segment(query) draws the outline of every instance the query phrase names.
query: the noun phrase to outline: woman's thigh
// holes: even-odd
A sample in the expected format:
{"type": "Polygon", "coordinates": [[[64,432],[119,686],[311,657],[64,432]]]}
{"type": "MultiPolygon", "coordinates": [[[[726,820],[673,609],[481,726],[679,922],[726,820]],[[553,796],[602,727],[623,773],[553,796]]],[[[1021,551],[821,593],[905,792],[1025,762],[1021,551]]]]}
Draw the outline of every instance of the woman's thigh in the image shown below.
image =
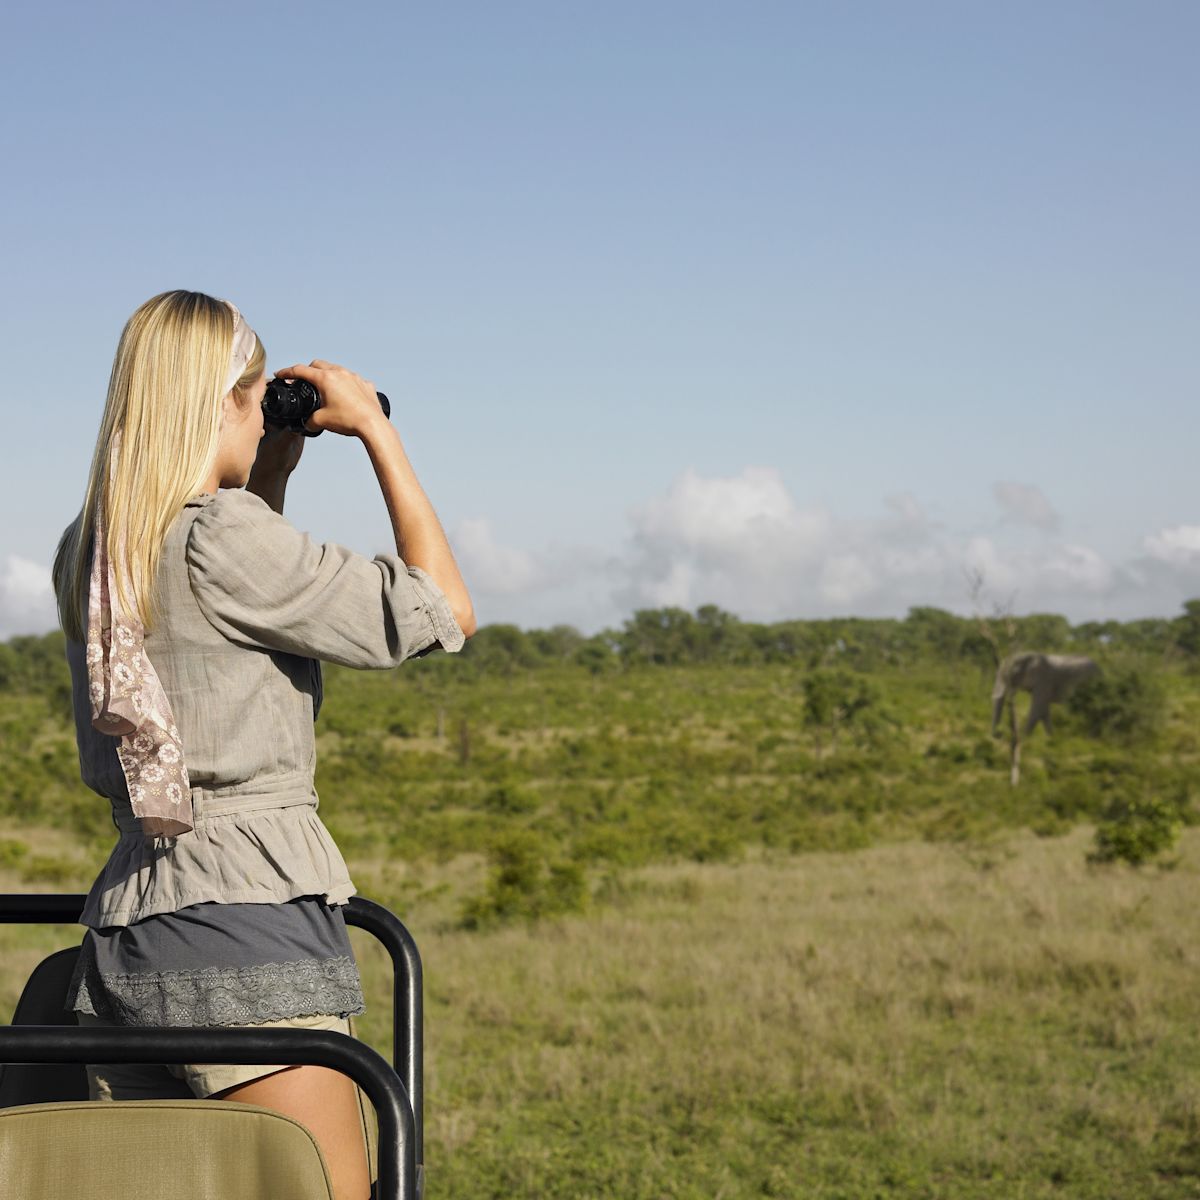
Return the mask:
{"type": "MultiPolygon", "coordinates": [[[[175,1075],[164,1064],[88,1063],[86,1067],[90,1100],[106,1101],[160,1099],[193,1099],[195,1094],[184,1080],[175,1075]]],[[[86,1013],[76,1012],[77,1022],[82,1027],[109,1026],[113,1024],[86,1013]]]]}
{"type": "MultiPolygon", "coordinates": [[[[289,1069],[289,1064],[225,1064],[203,1063],[169,1064],[87,1064],[90,1099],[109,1100],[208,1098],[258,1079],[289,1069]]],[[[350,1034],[348,1019],[334,1016],[308,1016],[252,1023],[255,1028],[285,1027],[290,1028],[325,1029],[350,1034]]],[[[112,1024],[90,1014],[79,1012],[76,1016],[81,1027],[112,1024]]]]}
{"type": "Polygon", "coordinates": [[[244,1084],[223,1090],[213,1097],[271,1108],[292,1117],[308,1128],[319,1144],[330,1174],[335,1200],[368,1200],[371,1184],[358,1091],[349,1077],[331,1069],[313,1065],[290,1067],[244,1084]]]}

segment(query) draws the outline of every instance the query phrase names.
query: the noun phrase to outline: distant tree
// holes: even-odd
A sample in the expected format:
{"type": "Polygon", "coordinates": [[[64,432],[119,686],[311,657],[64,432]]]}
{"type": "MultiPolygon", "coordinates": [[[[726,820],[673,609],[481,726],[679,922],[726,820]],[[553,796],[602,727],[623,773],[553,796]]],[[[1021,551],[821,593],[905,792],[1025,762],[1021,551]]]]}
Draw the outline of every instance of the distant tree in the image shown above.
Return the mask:
{"type": "Polygon", "coordinates": [[[1069,621],[1062,615],[1050,613],[1036,613],[1016,618],[1017,634],[1021,646],[1026,649],[1044,652],[1052,651],[1065,646],[1072,641],[1072,631],[1069,621]]]}
{"type": "Polygon", "coordinates": [[[1086,622],[1075,626],[1072,631],[1072,640],[1076,643],[1089,643],[1099,646],[1107,646],[1119,640],[1121,629],[1120,623],[1114,620],[1086,622]]]}
{"type": "MultiPolygon", "coordinates": [[[[984,615],[983,608],[987,591],[983,571],[975,570],[967,572],[968,588],[975,614],[976,632],[991,651],[994,669],[1000,673],[1003,664],[1012,660],[1018,645],[1018,628],[1013,613],[1014,597],[1000,602],[994,600],[990,603],[991,615],[984,615]]],[[[1021,735],[1016,712],[1016,689],[1007,694],[1006,702],[1009,730],[1009,769],[1011,786],[1016,787],[1020,780],[1021,735]]]]}
{"type": "Polygon", "coordinates": [[[472,638],[467,641],[462,652],[464,660],[470,662],[482,670],[492,672],[510,672],[536,666],[538,657],[529,636],[514,624],[492,624],[480,628],[472,638]]]}
{"type": "Polygon", "coordinates": [[[1116,647],[1140,653],[1164,654],[1174,642],[1174,622],[1165,618],[1147,618],[1121,624],[1115,641],[1116,647]]]}
{"type": "Polygon", "coordinates": [[[612,670],[621,665],[616,649],[614,637],[611,633],[602,633],[587,639],[579,646],[574,655],[574,661],[596,675],[612,670]]]}
{"type": "Polygon", "coordinates": [[[905,627],[910,643],[919,655],[930,655],[952,662],[962,656],[964,642],[969,629],[969,623],[949,612],[935,607],[922,606],[910,608],[905,621],[905,627]]]}
{"type": "Polygon", "coordinates": [[[805,653],[808,641],[807,622],[790,621],[770,624],[758,624],[748,625],[745,632],[748,652],[756,662],[777,663],[797,660],[805,653]]]}
{"type": "Polygon", "coordinates": [[[1183,606],[1184,612],[1172,622],[1172,631],[1174,644],[1183,655],[1194,663],[1200,663],[1200,599],[1193,599],[1185,602],[1183,606]]]}
{"type": "Polygon", "coordinates": [[[539,658],[554,662],[572,660],[586,640],[583,635],[573,626],[561,624],[554,626],[548,630],[532,630],[526,635],[531,649],[539,658]]]}
{"type": "Polygon", "coordinates": [[[697,641],[697,624],[692,615],[679,607],[637,610],[625,623],[619,637],[622,657],[626,662],[662,665],[677,665],[692,658],[697,641]]]}
{"type": "Polygon", "coordinates": [[[750,644],[743,624],[737,616],[711,604],[699,606],[695,615],[695,653],[698,660],[710,662],[744,662],[749,660],[750,644]]]}
{"type": "Polygon", "coordinates": [[[1014,596],[1001,601],[989,599],[985,578],[982,570],[967,571],[968,591],[974,612],[975,632],[991,648],[992,668],[996,669],[1018,649],[1019,628],[1013,614],[1014,596]]]}

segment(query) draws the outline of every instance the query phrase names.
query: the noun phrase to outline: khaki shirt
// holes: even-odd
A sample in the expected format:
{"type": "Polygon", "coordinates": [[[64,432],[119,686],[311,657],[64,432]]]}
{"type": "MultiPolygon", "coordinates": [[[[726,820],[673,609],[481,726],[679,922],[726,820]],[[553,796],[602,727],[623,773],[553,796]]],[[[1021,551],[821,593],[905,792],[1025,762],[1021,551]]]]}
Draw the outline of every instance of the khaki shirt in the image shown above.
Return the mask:
{"type": "Polygon", "coordinates": [[[167,535],[158,572],[156,622],[145,638],[145,651],[162,682],[180,732],[192,790],[195,829],[179,836],[145,838],[132,812],[114,738],[93,730],[83,645],[67,641],[82,781],[110,802],[120,838],[87,897],[80,924],[97,928],[120,925],[203,901],[279,903],[301,895],[320,895],[329,903],[344,903],[355,891],[343,858],[316,812],[314,723],[321,697],[319,659],[358,668],[387,668],[432,650],[458,651],[465,640],[445,596],[428,574],[393,555],[361,556],[333,543],[317,544],[251,492],[232,490],[190,499],[167,535]]]}

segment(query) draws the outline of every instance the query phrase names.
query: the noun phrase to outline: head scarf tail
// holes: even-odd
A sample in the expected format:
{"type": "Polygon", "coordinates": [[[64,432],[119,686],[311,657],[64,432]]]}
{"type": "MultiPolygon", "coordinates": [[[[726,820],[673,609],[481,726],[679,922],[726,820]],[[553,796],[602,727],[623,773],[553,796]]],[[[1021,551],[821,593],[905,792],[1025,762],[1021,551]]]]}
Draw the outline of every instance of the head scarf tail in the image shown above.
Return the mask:
{"type": "MultiPolygon", "coordinates": [[[[86,657],[93,727],[101,733],[120,737],[117,754],[126,780],[132,812],[140,820],[144,836],[177,836],[194,828],[191,792],[181,741],[168,698],[144,648],[144,628],[136,612],[124,611],[116,584],[116,568],[109,556],[103,502],[97,504],[93,557],[89,591],[86,657]]],[[[120,449],[120,432],[113,437],[110,472],[112,478],[120,449]]],[[[128,585],[123,594],[133,595],[128,585]]]]}

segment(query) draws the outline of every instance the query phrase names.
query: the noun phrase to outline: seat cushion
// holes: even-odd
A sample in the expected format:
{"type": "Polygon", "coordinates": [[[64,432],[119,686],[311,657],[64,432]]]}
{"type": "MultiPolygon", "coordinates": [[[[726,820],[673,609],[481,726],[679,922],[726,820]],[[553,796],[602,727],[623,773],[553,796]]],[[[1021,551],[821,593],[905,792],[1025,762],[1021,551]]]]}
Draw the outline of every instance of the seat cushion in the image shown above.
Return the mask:
{"type": "Polygon", "coordinates": [[[0,1173],[5,1195],[30,1200],[259,1200],[269,1197],[286,1197],[290,1200],[334,1200],[331,1182],[317,1142],[307,1128],[294,1119],[262,1107],[230,1101],[183,1100],[100,1103],[86,1101],[25,1105],[0,1111],[0,1173]]]}

